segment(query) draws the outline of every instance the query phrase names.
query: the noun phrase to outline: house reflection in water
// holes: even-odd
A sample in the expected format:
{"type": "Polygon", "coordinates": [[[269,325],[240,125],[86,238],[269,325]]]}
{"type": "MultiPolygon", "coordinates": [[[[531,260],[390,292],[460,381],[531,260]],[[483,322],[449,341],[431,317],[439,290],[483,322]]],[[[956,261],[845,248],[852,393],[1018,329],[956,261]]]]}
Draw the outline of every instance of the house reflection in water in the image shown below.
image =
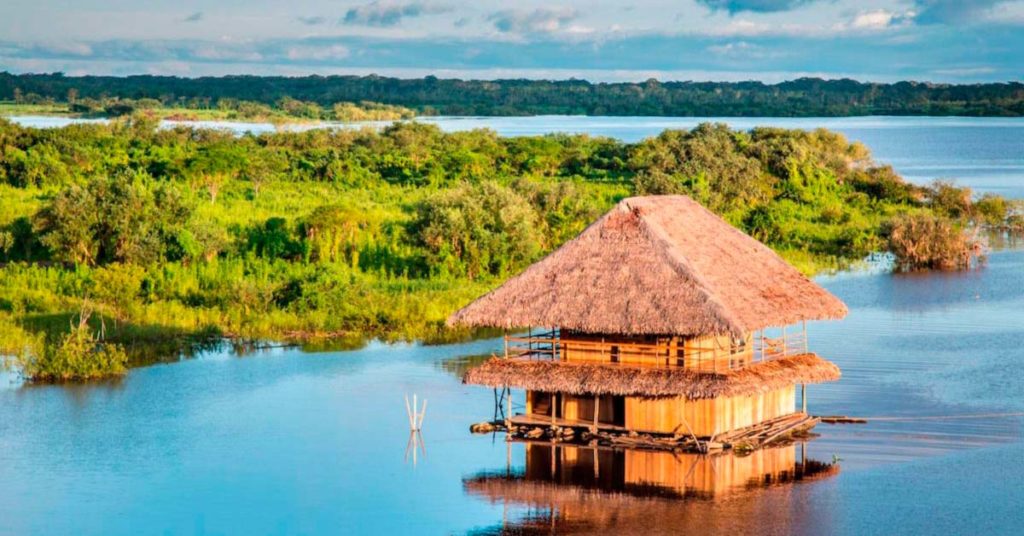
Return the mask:
{"type": "MultiPolygon", "coordinates": [[[[767,522],[785,525],[792,521],[787,515],[802,515],[799,508],[779,508],[786,499],[786,493],[770,496],[771,507],[757,500],[758,490],[831,476],[839,471],[839,465],[806,459],[804,443],[759,449],[744,456],[728,453],[713,455],[637,449],[617,449],[528,441],[525,445],[525,468],[480,474],[466,479],[463,484],[468,493],[525,513],[485,532],[546,533],[556,528],[560,533],[627,533],[678,530],[689,527],[698,528],[723,522],[742,532],[759,528],[742,524],[767,522]],[[763,509],[773,510],[770,521],[753,514],[763,509]],[[743,494],[742,501],[726,500],[743,494]]],[[[784,526],[773,526],[773,530],[787,531],[784,526]]]]}

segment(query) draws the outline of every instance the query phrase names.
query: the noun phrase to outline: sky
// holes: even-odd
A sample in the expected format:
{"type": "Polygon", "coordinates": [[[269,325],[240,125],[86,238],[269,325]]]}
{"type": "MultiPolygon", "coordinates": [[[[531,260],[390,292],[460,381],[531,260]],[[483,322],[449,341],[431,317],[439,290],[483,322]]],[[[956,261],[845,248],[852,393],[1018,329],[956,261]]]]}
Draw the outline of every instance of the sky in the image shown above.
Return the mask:
{"type": "Polygon", "coordinates": [[[595,81],[688,80],[776,82],[807,76],[886,82],[905,80],[945,82],[1017,81],[1024,77],[1024,0],[716,0],[534,1],[482,0],[460,3],[445,0],[309,1],[230,0],[3,0],[0,4],[0,71],[119,75],[144,74],[195,76],[234,74],[376,74],[401,77],[516,78],[564,79],[573,77],[595,81]]]}

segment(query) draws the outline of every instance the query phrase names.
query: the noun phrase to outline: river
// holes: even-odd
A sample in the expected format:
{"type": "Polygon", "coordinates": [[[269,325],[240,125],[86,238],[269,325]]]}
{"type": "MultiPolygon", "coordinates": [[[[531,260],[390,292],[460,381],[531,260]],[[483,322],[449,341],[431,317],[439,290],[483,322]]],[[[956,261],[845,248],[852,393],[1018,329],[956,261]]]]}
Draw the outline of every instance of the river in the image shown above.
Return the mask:
{"type": "MultiPolygon", "coordinates": [[[[793,534],[1019,533],[1024,523],[1024,464],[1024,284],[1024,246],[997,241],[986,265],[970,272],[897,275],[869,269],[823,277],[818,281],[849,304],[851,314],[844,320],[809,325],[810,347],[844,369],[841,381],[809,388],[811,413],[868,416],[869,424],[818,425],[816,439],[771,454],[775,464],[793,468],[793,460],[812,460],[830,470],[801,479],[795,471],[762,470],[764,487],[729,475],[750,460],[723,458],[668,461],[663,472],[679,471],[686,481],[678,486],[630,486],[613,470],[600,482],[563,464],[550,476],[536,474],[538,453],[495,437],[469,434],[469,425],[492,417],[494,397],[490,389],[461,385],[460,374],[484,355],[501,350],[500,339],[436,346],[372,343],[358,350],[325,352],[282,347],[237,354],[228,347],[177,362],[135,369],[118,381],[83,385],[25,386],[10,374],[0,376],[0,534],[375,534],[550,533],[676,533],[685,531],[793,534]],[[404,397],[414,395],[428,403],[420,443],[411,444],[404,397]]],[[[1006,159],[1021,161],[1020,140],[999,139],[970,147],[1006,146],[1006,159]]],[[[977,127],[990,134],[1022,128],[977,127]]],[[[561,464],[591,455],[573,452],[561,464]]],[[[983,150],[964,160],[988,159],[983,150]]]]}

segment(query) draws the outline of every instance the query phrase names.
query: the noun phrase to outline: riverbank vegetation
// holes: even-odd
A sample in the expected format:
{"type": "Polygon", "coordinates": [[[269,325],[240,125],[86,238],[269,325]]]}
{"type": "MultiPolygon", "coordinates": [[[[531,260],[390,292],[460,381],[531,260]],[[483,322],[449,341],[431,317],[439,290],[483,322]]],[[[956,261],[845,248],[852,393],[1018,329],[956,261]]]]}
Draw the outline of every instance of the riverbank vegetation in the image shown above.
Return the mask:
{"type": "Polygon", "coordinates": [[[201,98],[166,102],[151,98],[90,97],[80,98],[73,89],[64,99],[55,99],[31,93],[15,92],[11,101],[0,101],[0,116],[36,115],[99,119],[125,117],[140,113],[148,118],[182,121],[227,121],[285,123],[326,121],[339,122],[394,121],[415,118],[415,110],[399,106],[369,102],[336,102],[328,106],[283,97],[270,104],[226,98],[214,100],[201,98]]]}
{"type": "Polygon", "coordinates": [[[403,79],[376,76],[235,76],[188,78],[168,76],[66,76],[62,74],[22,74],[0,73],[0,100],[13,100],[19,94],[26,98],[30,95],[63,102],[72,92],[80,98],[154,99],[169,107],[179,107],[189,103],[233,100],[275,105],[282,99],[298,99],[326,109],[341,101],[387,103],[417,110],[421,114],[506,116],[556,114],[634,116],[714,116],[807,117],[881,115],[988,116],[1024,116],[1024,83],[951,84],[903,81],[891,84],[805,78],[773,84],[758,82],[662,82],[652,79],[645,82],[593,83],[583,80],[467,80],[435,78],[403,79]]]}
{"type": "MultiPolygon", "coordinates": [[[[622,198],[634,194],[685,193],[775,249],[807,273],[837,268],[917,235],[895,232],[907,217],[942,222],[925,233],[943,240],[979,223],[1002,225],[1010,221],[1014,205],[993,195],[975,201],[968,191],[943,182],[926,188],[907,183],[889,167],[874,164],[867,149],[831,132],[763,128],[743,133],[707,123],[689,131],[669,131],[635,144],[580,135],[502,138],[487,130],[445,134],[433,126],[408,121],[380,130],[319,130],[240,136],[214,130],[156,129],[150,119],[137,116],[107,125],[76,125],[58,129],[31,129],[0,121],[0,353],[29,359],[63,347],[111,363],[138,364],[157,354],[174,354],[212,338],[296,340],[366,337],[444,341],[468,335],[447,330],[442,322],[452,312],[569,239],[622,198]],[[84,299],[94,314],[77,324],[84,299]],[[103,332],[103,341],[68,338],[103,332]],[[79,325],[79,335],[68,335],[68,325],[79,325]],[[113,343],[117,353],[98,352],[113,343]]],[[[65,378],[57,372],[45,372],[39,378],[65,378]]]]}

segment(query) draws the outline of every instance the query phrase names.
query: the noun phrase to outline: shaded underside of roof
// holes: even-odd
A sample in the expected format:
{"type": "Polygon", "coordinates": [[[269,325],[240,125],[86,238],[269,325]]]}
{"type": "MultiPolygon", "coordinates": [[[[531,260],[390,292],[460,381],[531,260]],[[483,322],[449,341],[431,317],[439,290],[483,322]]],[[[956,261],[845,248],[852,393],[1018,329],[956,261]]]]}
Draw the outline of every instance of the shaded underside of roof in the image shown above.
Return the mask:
{"type": "Polygon", "coordinates": [[[495,387],[510,386],[534,391],[567,393],[577,395],[647,396],[654,397],[681,396],[692,400],[757,394],[796,384],[819,383],[839,380],[841,374],[838,366],[812,353],[808,353],[756,363],[737,370],[721,373],[701,372],[681,367],[658,367],[635,365],[493,358],[467,372],[463,379],[464,383],[495,387]]]}
{"type": "Polygon", "coordinates": [[[699,335],[732,333],[738,335],[771,326],[781,326],[804,320],[842,318],[848,309],[840,300],[797,271],[766,246],[738,230],[685,195],[627,198],[572,240],[503,285],[449,317],[449,324],[511,328],[529,326],[557,327],[594,333],[699,335]]]}

